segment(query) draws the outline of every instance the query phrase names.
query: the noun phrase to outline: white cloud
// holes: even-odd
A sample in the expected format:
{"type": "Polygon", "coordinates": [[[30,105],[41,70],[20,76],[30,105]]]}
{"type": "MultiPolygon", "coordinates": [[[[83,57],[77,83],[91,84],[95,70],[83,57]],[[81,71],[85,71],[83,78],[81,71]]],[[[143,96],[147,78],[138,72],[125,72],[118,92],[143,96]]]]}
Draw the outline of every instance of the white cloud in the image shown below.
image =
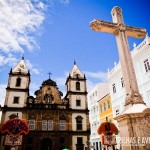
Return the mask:
{"type": "Polygon", "coordinates": [[[25,61],[25,62],[27,66],[27,67],[32,73],[36,74],[40,74],[40,69],[35,68],[32,63],[28,60],[25,61]]]}
{"type": "Polygon", "coordinates": [[[47,8],[46,7],[40,0],[12,0],[14,1],[8,0],[1,0],[0,3],[0,47],[1,51],[6,52],[4,53],[15,52],[23,52],[23,50],[22,46],[24,46],[31,50],[37,45],[35,41],[34,37],[31,36],[31,33],[36,31],[43,22],[45,18],[43,11],[47,8]]]}
{"type": "Polygon", "coordinates": [[[105,72],[100,71],[94,72],[88,71],[84,71],[85,74],[87,78],[87,90],[88,92],[92,90],[96,85],[98,83],[99,83],[107,82],[107,73],[105,72]]]}
{"type": "Polygon", "coordinates": [[[30,90],[30,95],[33,96],[34,96],[34,93],[37,89],[38,91],[41,83],[37,84],[39,83],[31,83],[29,88],[30,90]]]}
{"type": "MultiPolygon", "coordinates": [[[[10,53],[11,54],[5,55],[0,55],[0,66],[8,65],[9,66],[13,68],[20,60],[17,59],[14,55],[10,53]]],[[[27,66],[28,69],[34,74],[40,74],[40,70],[38,67],[38,69],[34,67],[34,66],[29,60],[25,60],[25,62],[27,66]]]]}
{"type": "Polygon", "coordinates": [[[16,65],[18,60],[16,59],[14,55],[10,53],[11,54],[5,55],[0,55],[0,66],[7,65],[12,67],[16,65]]]}
{"type": "Polygon", "coordinates": [[[96,85],[98,83],[95,83],[91,80],[87,80],[87,90],[88,92],[92,90],[96,85]]]}
{"type": "Polygon", "coordinates": [[[98,71],[98,72],[84,71],[85,74],[87,78],[92,78],[97,79],[102,82],[106,82],[107,80],[107,73],[105,72],[98,71]]]}
{"type": "Polygon", "coordinates": [[[60,86],[64,87],[66,82],[66,80],[69,74],[69,72],[65,72],[64,75],[58,77],[54,77],[55,82],[57,83],[58,87],[62,87],[60,86]]]}
{"type": "Polygon", "coordinates": [[[66,78],[67,77],[63,76],[61,77],[57,77],[54,79],[58,86],[60,87],[61,86],[65,86],[66,78]]]}

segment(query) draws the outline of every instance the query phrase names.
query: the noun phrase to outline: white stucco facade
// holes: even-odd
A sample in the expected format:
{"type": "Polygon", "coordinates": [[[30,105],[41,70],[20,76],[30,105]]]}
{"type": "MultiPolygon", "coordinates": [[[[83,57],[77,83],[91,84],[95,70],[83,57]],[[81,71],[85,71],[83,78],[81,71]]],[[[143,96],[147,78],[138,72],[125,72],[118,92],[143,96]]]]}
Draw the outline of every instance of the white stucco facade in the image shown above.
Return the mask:
{"type": "Polygon", "coordinates": [[[90,142],[92,149],[100,150],[101,148],[101,140],[100,135],[97,134],[97,128],[99,127],[100,123],[100,119],[98,107],[98,100],[99,100],[107,94],[109,93],[109,88],[108,83],[100,83],[96,85],[88,94],[88,103],[89,115],[90,125],[91,129],[90,142]]]}
{"type": "Polygon", "coordinates": [[[19,76],[20,75],[16,76],[13,76],[11,77],[9,82],[10,84],[9,83],[10,88],[24,89],[28,87],[29,82],[27,77],[21,77],[21,85],[17,87],[16,86],[16,80],[19,76]]]}
{"type": "MultiPolygon", "coordinates": [[[[131,51],[136,77],[140,93],[142,96],[144,101],[149,108],[150,106],[150,37],[146,36],[146,37],[137,47],[134,43],[134,49],[131,51]]],[[[114,118],[117,115],[122,111],[124,107],[125,97],[125,89],[123,85],[122,87],[122,80],[121,82],[122,74],[120,63],[116,64],[114,68],[108,73],[108,77],[110,93],[112,101],[113,113],[114,118]]]]}
{"type": "MultiPolygon", "coordinates": [[[[70,85],[68,90],[73,91],[77,91],[76,88],[76,82],[78,81],[73,80],[68,83],[70,85]]],[[[85,90],[85,82],[84,81],[80,81],[80,92],[85,92],[86,88],[85,90]]]]}
{"type": "Polygon", "coordinates": [[[82,109],[86,109],[86,97],[83,95],[72,95],[70,96],[72,100],[72,101],[71,105],[72,109],[77,109],[81,110],[82,109]],[[76,100],[80,100],[81,104],[82,105],[78,106],[76,104],[76,100]]]}
{"type": "Polygon", "coordinates": [[[24,104],[25,99],[27,96],[28,95],[24,92],[9,92],[7,106],[10,107],[22,107],[26,104],[24,104]],[[19,99],[18,103],[14,103],[14,97],[18,97],[19,99]]]}

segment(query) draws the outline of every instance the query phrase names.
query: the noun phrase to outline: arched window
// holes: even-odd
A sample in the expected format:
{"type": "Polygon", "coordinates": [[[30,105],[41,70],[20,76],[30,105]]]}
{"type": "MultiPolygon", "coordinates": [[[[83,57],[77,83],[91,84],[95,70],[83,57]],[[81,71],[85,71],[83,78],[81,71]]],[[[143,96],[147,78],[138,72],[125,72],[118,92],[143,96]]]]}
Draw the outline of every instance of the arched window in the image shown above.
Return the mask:
{"type": "Polygon", "coordinates": [[[76,90],[80,90],[80,82],[76,82],[76,90]]]}
{"type": "Polygon", "coordinates": [[[81,116],[77,116],[79,117],[76,117],[76,129],[78,130],[82,130],[82,122],[83,118],[81,116]]]}
{"type": "Polygon", "coordinates": [[[16,87],[19,87],[21,84],[21,78],[19,76],[16,80],[16,87]]]}

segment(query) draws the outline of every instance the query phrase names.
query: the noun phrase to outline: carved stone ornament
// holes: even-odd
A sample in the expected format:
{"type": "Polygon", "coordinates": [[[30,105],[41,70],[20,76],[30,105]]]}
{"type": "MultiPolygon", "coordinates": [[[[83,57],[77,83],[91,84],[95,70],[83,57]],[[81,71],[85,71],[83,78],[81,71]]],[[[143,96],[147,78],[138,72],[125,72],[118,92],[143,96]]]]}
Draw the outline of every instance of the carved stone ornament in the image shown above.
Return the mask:
{"type": "Polygon", "coordinates": [[[139,92],[136,92],[132,93],[132,95],[127,94],[126,97],[125,102],[125,106],[129,104],[134,104],[132,103],[137,104],[145,104],[140,93],[139,92]]]}

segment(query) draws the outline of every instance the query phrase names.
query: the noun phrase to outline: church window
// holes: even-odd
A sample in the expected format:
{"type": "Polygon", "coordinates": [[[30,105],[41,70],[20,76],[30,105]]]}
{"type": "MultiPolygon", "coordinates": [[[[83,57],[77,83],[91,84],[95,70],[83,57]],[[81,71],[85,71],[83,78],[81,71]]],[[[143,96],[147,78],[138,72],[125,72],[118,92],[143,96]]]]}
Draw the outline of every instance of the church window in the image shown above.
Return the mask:
{"type": "Polygon", "coordinates": [[[113,93],[116,93],[116,88],[115,84],[112,85],[113,89],[113,93]]]}
{"type": "Polygon", "coordinates": [[[59,129],[62,130],[66,130],[66,120],[60,120],[59,125],[59,129]]]}
{"type": "Polygon", "coordinates": [[[35,128],[35,120],[29,120],[29,128],[30,130],[34,130],[35,128]]]}
{"type": "Polygon", "coordinates": [[[80,82],[76,82],[76,90],[80,90],[80,82]]]}
{"type": "Polygon", "coordinates": [[[53,120],[43,120],[42,123],[42,130],[52,130],[53,128],[53,120]]]}
{"type": "Polygon", "coordinates": [[[145,70],[146,72],[150,71],[150,67],[149,60],[147,58],[144,62],[145,70]]]}
{"type": "Polygon", "coordinates": [[[76,126],[77,130],[82,130],[82,119],[84,119],[80,116],[76,117],[76,126]]]}
{"type": "Polygon", "coordinates": [[[81,106],[81,100],[76,100],[76,106],[81,106]]]}
{"type": "Polygon", "coordinates": [[[110,101],[108,99],[107,104],[109,110],[110,107],[110,101]]]}
{"type": "Polygon", "coordinates": [[[21,78],[19,76],[16,80],[16,87],[19,87],[21,84],[21,78]]]}
{"type": "Polygon", "coordinates": [[[16,104],[19,104],[19,97],[14,97],[14,102],[12,103],[16,104]]]}
{"type": "Polygon", "coordinates": [[[121,85],[123,89],[124,86],[124,81],[122,76],[121,81],[121,85]]]}
{"type": "Polygon", "coordinates": [[[106,111],[106,104],[104,102],[104,111],[106,111]]]}

